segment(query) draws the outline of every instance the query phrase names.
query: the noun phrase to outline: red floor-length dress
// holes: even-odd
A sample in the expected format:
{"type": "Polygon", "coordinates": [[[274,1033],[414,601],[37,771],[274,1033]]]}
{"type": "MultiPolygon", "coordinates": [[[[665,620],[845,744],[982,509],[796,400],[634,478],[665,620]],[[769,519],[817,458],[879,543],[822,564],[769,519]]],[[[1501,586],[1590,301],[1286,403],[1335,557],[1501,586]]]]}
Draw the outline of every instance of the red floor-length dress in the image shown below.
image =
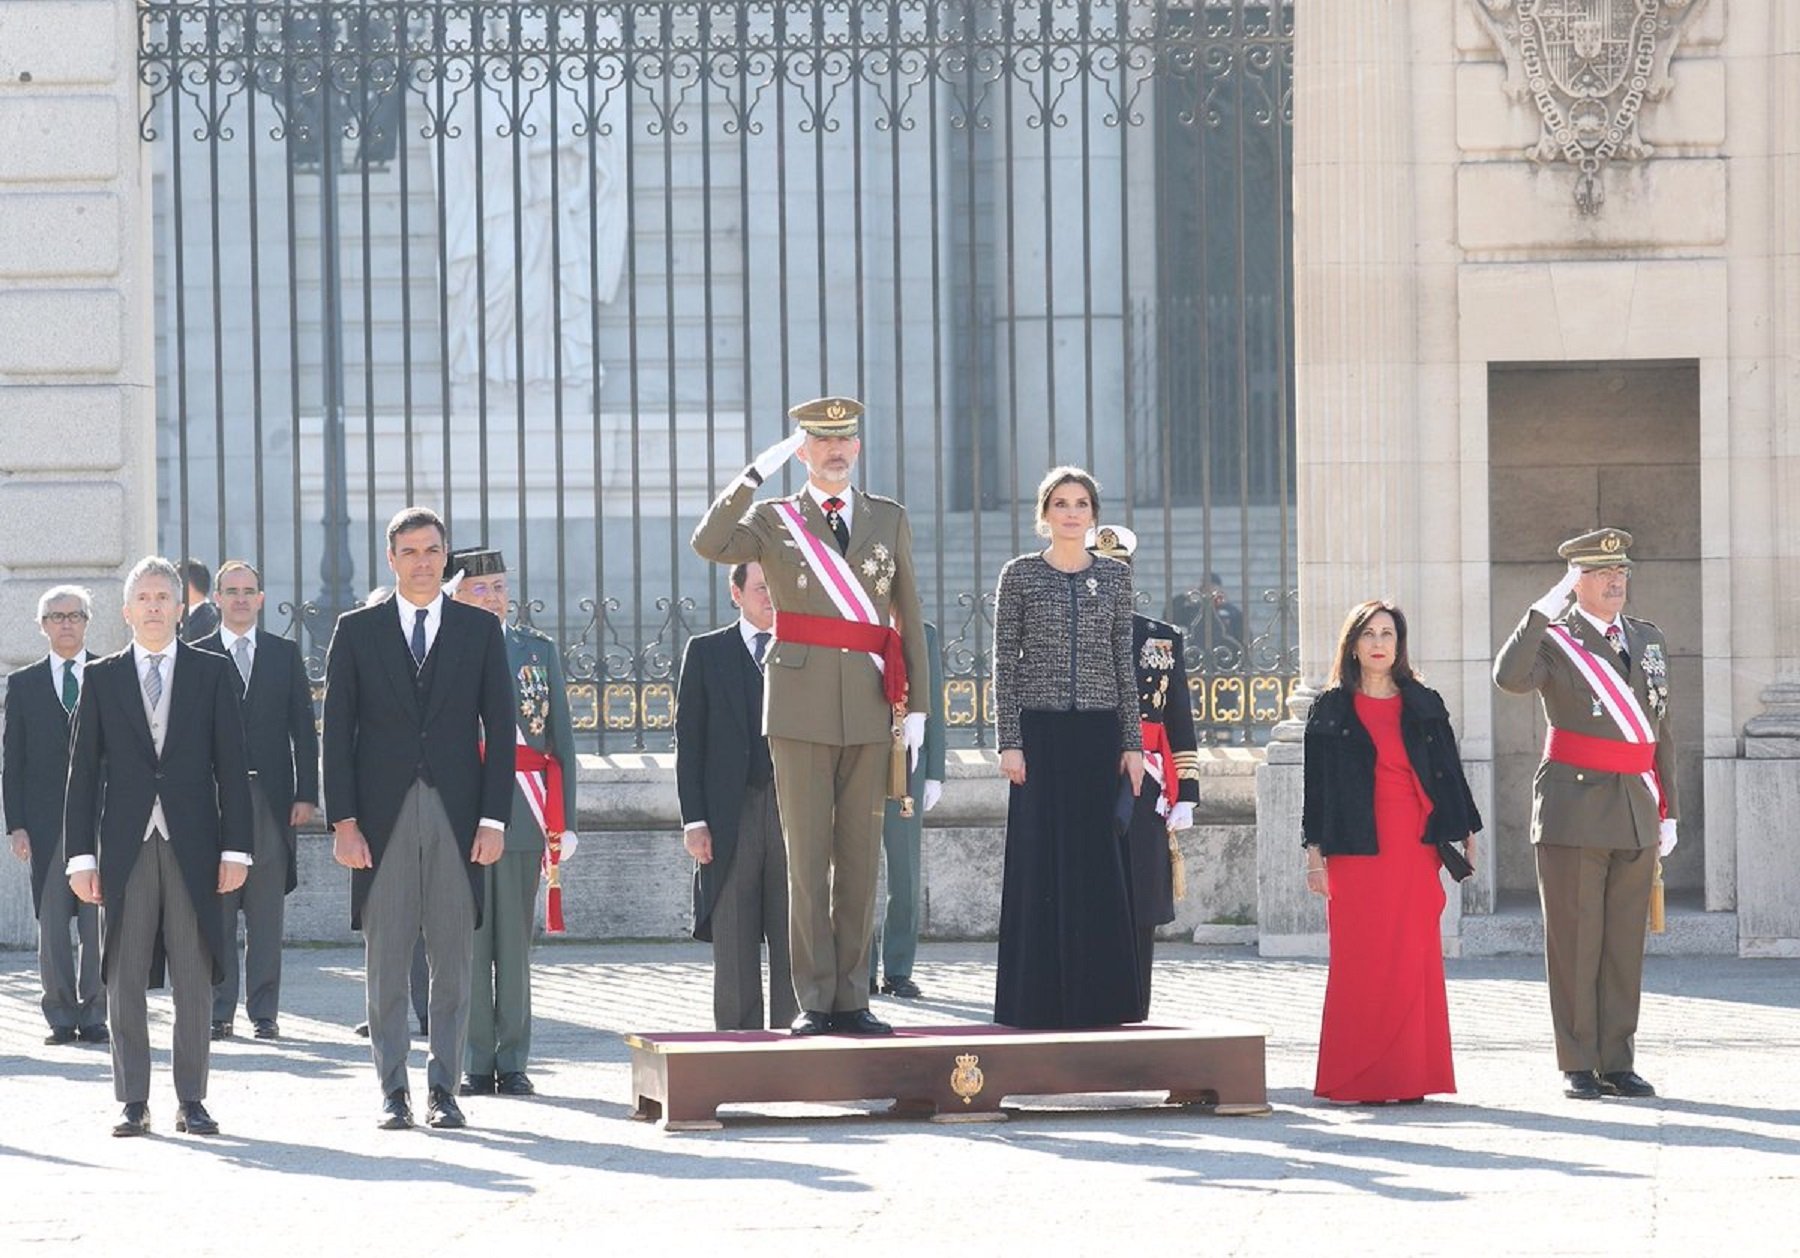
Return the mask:
{"type": "Polygon", "coordinates": [[[1354,696],[1355,712],[1376,745],[1375,820],[1379,852],[1374,856],[1331,856],[1328,861],[1329,974],[1323,1010],[1315,1093],[1330,1100],[1380,1103],[1455,1091],[1439,924],[1446,898],[1435,848],[1421,841],[1431,806],[1406,753],[1400,730],[1401,698],[1373,699],[1359,692],[1354,696]]]}

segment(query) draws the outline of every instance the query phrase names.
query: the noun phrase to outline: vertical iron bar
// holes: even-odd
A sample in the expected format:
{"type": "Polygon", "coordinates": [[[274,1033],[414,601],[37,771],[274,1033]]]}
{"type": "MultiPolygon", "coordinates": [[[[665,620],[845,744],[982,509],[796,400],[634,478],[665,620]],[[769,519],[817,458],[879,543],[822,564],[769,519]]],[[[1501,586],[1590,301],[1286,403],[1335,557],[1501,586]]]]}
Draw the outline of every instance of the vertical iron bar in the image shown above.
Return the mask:
{"type": "Polygon", "coordinates": [[[681,546],[679,486],[680,440],[678,429],[677,310],[674,198],[675,176],[673,145],[677,121],[675,111],[680,95],[674,81],[675,39],[672,8],[665,6],[660,11],[663,54],[663,83],[665,107],[661,112],[662,132],[662,194],[664,341],[668,451],[668,543],[671,608],[679,608],[681,581],[681,546]]]}
{"type": "MultiPolygon", "coordinates": [[[[220,146],[223,123],[219,110],[217,73],[209,73],[208,167],[210,195],[208,210],[212,349],[215,523],[215,550],[206,563],[214,571],[226,556],[226,516],[224,350],[221,212],[220,177],[221,171],[220,146]]],[[[217,27],[209,31],[209,47],[215,61],[219,55],[217,27]]]]}
{"type": "Polygon", "coordinates": [[[358,53],[357,84],[359,106],[357,156],[359,196],[359,224],[361,239],[362,336],[366,519],[365,530],[369,577],[378,571],[379,557],[375,541],[377,526],[377,468],[374,335],[372,217],[370,166],[367,153],[374,121],[374,110],[370,95],[370,16],[365,9],[356,20],[358,53]]]}
{"type": "MultiPolygon", "coordinates": [[[[186,270],[183,202],[184,188],[182,169],[182,92],[178,89],[167,93],[170,102],[171,166],[171,195],[174,208],[173,222],[175,311],[177,475],[180,501],[177,506],[179,561],[189,554],[189,465],[187,368],[186,359],[186,270]]],[[[179,12],[172,7],[169,11],[169,44],[173,55],[178,57],[184,50],[179,12]]],[[[181,69],[177,66],[171,76],[179,83],[181,69]]]]}
{"type": "Polygon", "coordinates": [[[471,132],[475,166],[475,198],[476,360],[477,364],[476,397],[478,446],[477,457],[478,479],[476,489],[479,504],[480,536],[486,538],[490,533],[488,398],[487,282],[486,265],[486,185],[485,158],[487,134],[484,105],[486,91],[487,53],[486,28],[477,5],[471,24],[471,93],[474,120],[471,132]]]}
{"type": "Polygon", "coordinates": [[[645,747],[643,731],[644,651],[642,592],[641,410],[638,290],[638,237],[636,211],[637,176],[633,93],[637,73],[636,40],[637,3],[625,5],[623,33],[623,66],[626,179],[626,278],[628,286],[628,337],[630,372],[632,591],[632,680],[635,711],[633,749],[640,751],[645,747]]]}
{"type": "MultiPolygon", "coordinates": [[[[408,99],[406,88],[409,72],[410,30],[403,11],[396,13],[394,32],[395,81],[393,89],[397,102],[395,146],[398,171],[401,329],[404,502],[409,506],[417,501],[414,438],[415,406],[413,371],[413,320],[411,255],[413,246],[410,212],[410,138],[406,122],[408,99]]],[[[380,520],[370,519],[371,531],[381,524],[380,520]]]]}
{"type": "MultiPolygon", "coordinates": [[[[546,34],[547,84],[551,141],[550,182],[551,227],[552,377],[552,440],[554,467],[556,537],[555,544],[555,637],[559,651],[567,639],[568,578],[565,433],[562,264],[560,151],[561,143],[560,92],[563,67],[559,25],[560,7],[553,5],[548,8],[546,34]]],[[[600,347],[593,345],[590,352],[597,359],[600,347]]]]}
{"type": "MultiPolygon", "coordinates": [[[[525,103],[521,96],[521,81],[528,59],[518,10],[510,13],[509,57],[511,153],[513,330],[514,372],[515,486],[517,521],[516,556],[518,579],[515,595],[522,615],[530,590],[527,499],[525,312],[524,203],[523,184],[525,103]]],[[[497,540],[491,531],[483,531],[482,544],[493,547],[497,540]]],[[[554,150],[550,162],[554,166],[554,150]]]]}

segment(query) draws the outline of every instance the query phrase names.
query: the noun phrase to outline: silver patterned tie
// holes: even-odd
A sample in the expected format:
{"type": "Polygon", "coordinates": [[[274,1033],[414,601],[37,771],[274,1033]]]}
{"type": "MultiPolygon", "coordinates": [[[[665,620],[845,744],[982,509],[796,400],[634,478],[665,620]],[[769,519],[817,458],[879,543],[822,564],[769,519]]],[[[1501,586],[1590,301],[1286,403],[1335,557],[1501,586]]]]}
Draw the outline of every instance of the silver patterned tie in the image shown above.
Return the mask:
{"type": "Polygon", "coordinates": [[[144,682],[144,690],[150,706],[153,711],[159,706],[163,691],[163,681],[161,675],[161,664],[164,658],[163,654],[153,654],[148,656],[150,670],[144,682]]]}
{"type": "Polygon", "coordinates": [[[233,644],[233,656],[244,686],[247,689],[251,674],[252,665],[250,651],[250,639],[246,636],[241,636],[233,644]]]}

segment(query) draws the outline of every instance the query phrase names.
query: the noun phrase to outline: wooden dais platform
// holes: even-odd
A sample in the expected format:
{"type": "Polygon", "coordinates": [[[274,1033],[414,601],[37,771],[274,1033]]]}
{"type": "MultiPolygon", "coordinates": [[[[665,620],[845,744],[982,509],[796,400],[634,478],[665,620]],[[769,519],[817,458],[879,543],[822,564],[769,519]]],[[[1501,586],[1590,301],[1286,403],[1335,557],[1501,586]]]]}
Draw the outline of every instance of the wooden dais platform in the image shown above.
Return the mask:
{"type": "Polygon", "coordinates": [[[657,1121],[669,1131],[719,1128],[716,1107],[732,1103],[893,1101],[892,1114],[942,1121],[1003,1121],[1002,1101],[1010,1096],[1167,1091],[1167,1102],[1226,1115],[1267,1113],[1264,1032],[1244,1024],[1211,1020],[1194,1026],[1134,1026],[1047,1032],[981,1025],[898,1028],[895,1035],[876,1037],[826,1036],[794,1038],[778,1031],[629,1033],[636,1120],[657,1121]]]}

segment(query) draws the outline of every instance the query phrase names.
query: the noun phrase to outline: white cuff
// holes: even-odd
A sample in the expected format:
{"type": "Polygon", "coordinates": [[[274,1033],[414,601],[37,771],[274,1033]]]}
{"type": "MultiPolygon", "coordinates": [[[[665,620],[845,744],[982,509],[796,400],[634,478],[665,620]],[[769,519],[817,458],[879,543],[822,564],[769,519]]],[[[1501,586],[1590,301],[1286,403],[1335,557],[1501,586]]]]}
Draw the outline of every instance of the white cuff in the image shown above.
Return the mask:
{"type": "Polygon", "coordinates": [[[700,828],[710,828],[708,822],[703,820],[689,822],[684,824],[683,829],[684,835],[700,828]]]}
{"type": "Polygon", "coordinates": [[[221,862],[240,864],[248,867],[253,865],[253,859],[249,853],[231,850],[221,852],[221,862]]]}
{"type": "Polygon", "coordinates": [[[504,833],[505,829],[505,823],[489,818],[484,817],[479,820],[478,828],[491,828],[504,833]]]}
{"type": "Polygon", "coordinates": [[[68,860],[65,874],[70,875],[97,870],[97,858],[92,855],[79,855],[68,860]]]}

